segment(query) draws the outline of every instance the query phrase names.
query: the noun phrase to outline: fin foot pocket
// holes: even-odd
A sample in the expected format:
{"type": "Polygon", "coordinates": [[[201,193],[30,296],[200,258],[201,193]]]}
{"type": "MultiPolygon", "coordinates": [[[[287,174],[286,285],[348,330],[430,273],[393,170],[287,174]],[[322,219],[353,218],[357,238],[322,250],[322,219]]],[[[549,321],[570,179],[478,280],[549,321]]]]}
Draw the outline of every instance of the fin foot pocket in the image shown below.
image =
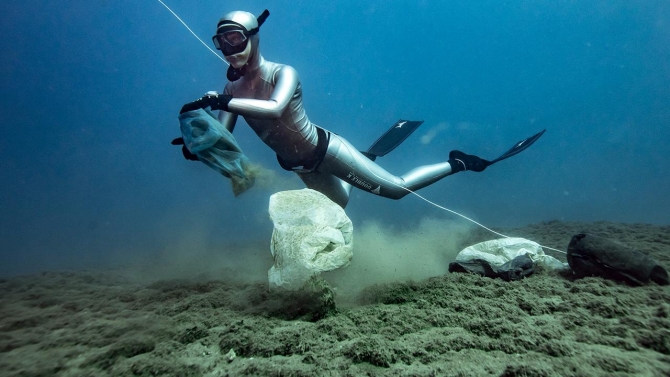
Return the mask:
{"type": "Polygon", "coordinates": [[[492,163],[477,156],[465,154],[466,153],[456,150],[454,150],[449,153],[449,162],[451,166],[453,174],[454,173],[462,171],[467,170],[478,172],[483,171],[492,163]]]}

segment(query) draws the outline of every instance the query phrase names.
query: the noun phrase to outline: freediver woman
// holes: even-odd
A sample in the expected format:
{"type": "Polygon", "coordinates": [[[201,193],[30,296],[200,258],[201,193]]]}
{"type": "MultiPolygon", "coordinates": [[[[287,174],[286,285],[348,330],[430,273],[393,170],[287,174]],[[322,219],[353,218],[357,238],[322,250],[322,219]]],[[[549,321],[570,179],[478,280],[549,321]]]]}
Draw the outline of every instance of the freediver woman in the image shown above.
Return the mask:
{"type": "MultiPolygon", "coordinates": [[[[258,18],[249,12],[235,11],[225,14],[218,22],[213,42],[229,64],[227,75],[228,82],[222,94],[211,92],[193,102],[184,105],[181,113],[208,107],[220,111],[218,119],[227,130],[232,133],[239,115],[243,118],[264,143],[274,151],[282,168],[297,173],[308,188],[321,192],[343,208],[347,205],[352,187],[392,199],[399,199],[410,193],[432,184],[445,177],[466,170],[480,172],[492,164],[523,151],[539,138],[544,131],[517,143],[508,151],[497,159],[490,161],[455,150],[450,152],[447,161],[415,168],[400,176],[393,175],[375,163],[374,159],[387,153],[405,139],[422,122],[399,121],[366,152],[361,152],[340,136],[312,123],[307,116],[303,106],[301,85],[298,74],[293,67],[265,60],[261,54],[259,43],[259,30],[269,15],[266,9],[258,18]]],[[[181,138],[173,140],[174,145],[182,144],[184,156],[190,160],[198,160],[197,156],[189,151],[181,138]]]]}

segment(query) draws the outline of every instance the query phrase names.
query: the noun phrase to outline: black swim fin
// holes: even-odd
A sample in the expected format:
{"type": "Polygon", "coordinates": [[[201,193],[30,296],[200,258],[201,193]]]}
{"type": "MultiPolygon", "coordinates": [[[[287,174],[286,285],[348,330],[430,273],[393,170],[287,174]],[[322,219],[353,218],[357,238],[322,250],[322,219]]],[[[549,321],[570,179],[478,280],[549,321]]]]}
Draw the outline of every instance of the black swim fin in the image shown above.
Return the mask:
{"type": "Polygon", "coordinates": [[[388,130],[371,145],[366,152],[362,152],[364,155],[373,161],[378,157],[386,155],[398,146],[414,132],[424,121],[410,121],[402,119],[398,121],[388,130]]]}
{"type": "Polygon", "coordinates": [[[523,151],[529,147],[543,135],[546,130],[546,128],[540,132],[526,139],[517,142],[514,146],[497,158],[493,160],[488,163],[489,166],[495,163],[515,155],[523,151]]]}
{"type": "Polygon", "coordinates": [[[451,164],[453,173],[466,170],[478,172],[484,171],[489,166],[497,162],[501,161],[517,154],[523,151],[529,147],[542,136],[546,129],[526,139],[517,142],[514,146],[497,158],[491,161],[486,160],[474,155],[469,155],[457,150],[454,150],[449,153],[449,163],[451,164]]]}

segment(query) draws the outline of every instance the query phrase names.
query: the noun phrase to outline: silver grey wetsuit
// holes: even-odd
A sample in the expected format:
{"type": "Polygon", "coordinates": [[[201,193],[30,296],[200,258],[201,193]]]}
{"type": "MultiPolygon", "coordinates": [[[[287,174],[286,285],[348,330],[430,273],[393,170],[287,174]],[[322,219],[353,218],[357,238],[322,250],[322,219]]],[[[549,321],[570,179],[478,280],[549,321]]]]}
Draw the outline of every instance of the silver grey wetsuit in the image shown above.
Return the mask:
{"type": "MultiPolygon", "coordinates": [[[[286,165],[298,167],[313,159],[317,151],[318,137],[317,126],[310,121],[303,107],[301,84],[296,70],[289,66],[267,61],[261,56],[258,47],[258,37],[255,35],[250,38],[253,45],[244,76],[225,85],[224,94],[232,95],[233,99],[228,104],[229,112],[222,110],[218,118],[226,128],[232,132],[238,115],[242,116],[259,137],[271,148],[286,165]]],[[[447,162],[418,167],[401,176],[393,175],[366,157],[342,137],[333,133],[324,132],[328,140],[326,153],[315,168],[306,170],[295,169],[307,187],[321,192],[344,208],[347,204],[352,186],[387,198],[400,199],[409,193],[431,184],[452,173],[452,166],[447,162]]]]}

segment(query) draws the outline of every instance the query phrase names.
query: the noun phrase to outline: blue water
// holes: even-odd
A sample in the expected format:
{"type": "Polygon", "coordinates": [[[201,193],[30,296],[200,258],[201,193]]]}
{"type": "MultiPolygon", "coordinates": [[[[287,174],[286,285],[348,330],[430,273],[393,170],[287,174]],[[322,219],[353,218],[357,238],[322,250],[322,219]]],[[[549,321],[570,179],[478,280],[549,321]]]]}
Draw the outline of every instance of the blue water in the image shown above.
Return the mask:
{"type": "MultiPolygon", "coordinates": [[[[411,139],[378,163],[398,175],[416,166],[445,160],[451,148],[493,159],[519,140],[546,128],[547,132],[532,148],[479,174],[465,172],[420,191],[427,198],[491,226],[521,225],[546,220],[670,223],[670,152],[670,4],[667,0],[521,1],[318,1],[201,1],[171,0],[165,1],[208,43],[220,16],[231,10],[243,9],[259,15],[267,6],[272,13],[260,32],[264,58],[296,67],[302,80],[306,110],[312,121],[343,136],[363,150],[399,118],[426,121],[411,139]]],[[[276,171],[285,181],[234,198],[227,181],[201,164],[185,161],[169,140],[180,135],[176,115],[182,104],[225,85],[225,65],[210,53],[159,2],[130,0],[83,2],[5,0],[0,7],[0,29],[2,137],[0,143],[0,274],[14,274],[50,268],[71,268],[119,263],[137,256],[160,258],[169,247],[216,249],[251,240],[268,243],[272,226],[267,216],[267,198],[272,192],[302,186],[296,178],[278,168],[274,155],[243,123],[234,132],[250,159],[276,171]]],[[[376,219],[394,227],[413,228],[422,217],[453,217],[412,196],[394,201],[355,191],[347,210],[355,224],[376,219]]]]}

